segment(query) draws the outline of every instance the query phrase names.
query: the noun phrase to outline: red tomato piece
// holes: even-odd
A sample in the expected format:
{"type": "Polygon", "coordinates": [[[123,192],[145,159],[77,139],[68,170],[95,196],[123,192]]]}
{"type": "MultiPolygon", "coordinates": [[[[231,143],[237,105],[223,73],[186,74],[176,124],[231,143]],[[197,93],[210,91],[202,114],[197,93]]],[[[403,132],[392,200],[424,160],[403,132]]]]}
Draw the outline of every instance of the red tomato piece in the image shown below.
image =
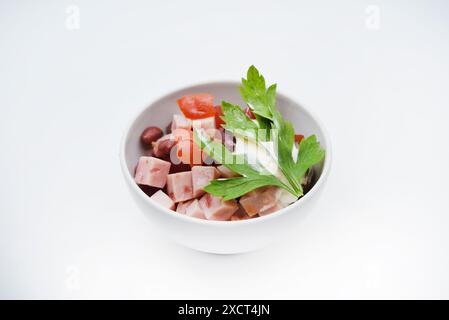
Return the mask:
{"type": "Polygon", "coordinates": [[[186,118],[193,119],[201,119],[211,117],[215,115],[215,110],[213,101],[214,97],[209,94],[202,93],[198,94],[195,94],[184,96],[177,100],[178,105],[186,118]]]}
{"type": "Polygon", "coordinates": [[[220,105],[214,107],[215,109],[215,120],[216,128],[221,128],[224,123],[224,122],[221,118],[223,115],[222,109],[220,105]]]}
{"type": "Polygon", "coordinates": [[[246,107],[245,110],[245,114],[251,119],[256,119],[254,115],[249,107],[246,107]]]}
{"type": "Polygon", "coordinates": [[[299,144],[304,138],[304,135],[299,134],[295,134],[295,142],[299,144]]]}

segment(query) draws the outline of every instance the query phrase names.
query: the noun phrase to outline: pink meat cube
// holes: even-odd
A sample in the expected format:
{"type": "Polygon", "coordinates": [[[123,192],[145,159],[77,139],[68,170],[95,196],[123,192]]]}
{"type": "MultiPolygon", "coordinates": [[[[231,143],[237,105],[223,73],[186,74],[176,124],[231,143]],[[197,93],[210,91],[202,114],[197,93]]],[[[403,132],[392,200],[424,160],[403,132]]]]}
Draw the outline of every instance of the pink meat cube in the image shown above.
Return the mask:
{"type": "Polygon", "coordinates": [[[184,172],[169,174],[167,178],[167,190],[169,195],[175,203],[192,199],[193,197],[192,179],[192,175],[191,171],[187,171],[189,172],[184,172]]]}
{"type": "Polygon", "coordinates": [[[210,182],[218,177],[217,171],[215,167],[209,166],[193,166],[191,172],[192,172],[193,194],[194,197],[198,197],[204,193],[204,187],[208,185],[210,182]]]}
{"type": "Polygon", "coordinates": [[[188,207],[193,200],[188,200],[190,201],[179,202],[177,205],[176,212],[183,214],[187,213],[186,212],[187,207],[188,207]]]}
{"type": "Polygon", "coordinates": [[[175,114],[173,116],[173,120],[171,126],[171,128],[172,132],[177,129],[182,129],[191,130],[192,128],[192,120],[190,119],[185,118],[183,115],[175,114]]]}
{"type": "Polygon", "coordinates": [[[240,199],[240,204],[244,209],[249,216],[253,216],[260,213],[268,210],[277,204],[278,196],[277,188],[273,187],[263,187],[254,190],[244,195],[240,199]]]}
{"type": "Polygon", "coordinates": [[[237,203],[235,200],[223,201],[221,197],[215,197],[208,193],[207,193],[198,201],[204,213],[205,217],[209,220],[219,220],[223,221],[225,220],[229,220],[230,218],[239,208],[237,203]]]}
{"type": "Polygon", "coordinates": [[[259,212],[259,216],[264,216],[275,212],[285,207],[282,206],[282,205],[277,202],[274,205],[267,209],[263,210],[259,212]]]}
{"type": "Polygon", "coordinates": [[[138,184],[152,186],[160,188],[164,187],[167,181],[167,177],[171,166],[170,162],[164,161],[160,159],[153,157],[140,157],[136,170],[135,177],[135,182],[138,184]]]}
{"type": "Polygon", "coordinates": [[[240,176],[240,175],[234,172],[226,167],[222,165],[218,166],[216,168],[219,172],[221,177],[226,178],[231,178],[240,176]]]}
{"type": "Polygon", "coordinates": [[[202,219],[206,219],[206,218],[202,209],[197,199],[194,199],[188,206],[186,209],[186,215],[188,216],[202,219]]]}
{"type": "Polygon", "coordinates": [[[239,206],[239,209],[232,215],[230,219],[231,221],[235,221],[246,220],[251,218],[245,211],[242,207],[239,206]]]}
{"type": "Polygon", "coordinates": [[[192,127],[197,129],[201,128],[205,129],[216,128],[215,119],[214,115],[213,117],[211,117],[200,119],[196,119],[192,120],[192,127]]]}
{"type": "Polygon", "coordinates": [[[158,191],[150,197],[150,198],[164,207],[173,210],[175,209],[175,205],[172,199],[168,196],[161,190],[158,191]]]}

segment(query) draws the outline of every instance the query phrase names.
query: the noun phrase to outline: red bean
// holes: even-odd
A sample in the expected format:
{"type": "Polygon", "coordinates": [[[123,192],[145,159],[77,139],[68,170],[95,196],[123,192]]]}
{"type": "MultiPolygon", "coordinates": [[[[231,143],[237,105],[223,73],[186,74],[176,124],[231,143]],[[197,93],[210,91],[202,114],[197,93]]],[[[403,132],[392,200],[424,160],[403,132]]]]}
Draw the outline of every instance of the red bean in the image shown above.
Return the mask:
{"type": "Polygon", "coordinates": [[[166,134],[170,134],[172,130],[171,131],[172,123],[171,121],[166,128],[166,134]]]}
{"type": "Polygon", "coordinates": [[[152,143],[153,142],[157,140],[163,136],[163,131],[158,127],[147,127],[142,133],[140,139],[141,137],[141,142],[146,146],[151,147],[152,143]]]}
{"type": "Polygon", "coordinates": [[[171,149],[175,146],[176,142],[175,140],[171,139],[163,139],[165,140],[160,140],[155,143],[153,151],[154,151],[154,156],[158,157],[159,158],[164,158],[170,155],[170,153],[171,149]]]}
{"type": "Polygon", "coordinates": [[[146,194],[150,197],[159,190],[161,189],[156,187],[144,185],[139,185],[140,189],[146,194]]]}
{"type": "Polygon", "coordinates": [[[246,115],[251,119],[255,119],[255,116],[249,107],[246,107],[244,112],[245,112],[246,115]]]}
{"type": "Polygon", "coordinates": [[[181,163],[177,164],[173,164],[173,162],[170,168],[170,174],[175,173],[189,171],[191,170],[191,166],[187,164],[181,163]]]}

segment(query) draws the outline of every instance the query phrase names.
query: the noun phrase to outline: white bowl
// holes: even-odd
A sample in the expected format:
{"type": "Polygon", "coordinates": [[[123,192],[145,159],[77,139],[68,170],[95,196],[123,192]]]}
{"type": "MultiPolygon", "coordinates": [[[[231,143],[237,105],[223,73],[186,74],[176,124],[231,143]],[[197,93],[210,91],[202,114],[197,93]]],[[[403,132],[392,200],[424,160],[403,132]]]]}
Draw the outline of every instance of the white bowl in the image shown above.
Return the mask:
{"type": "Polygon", "coordinates": [[[153,125],[165,128],[171,120],[173,114],[180,112],[175,100],[183,95],[202,92],[214,95],[217,104],[223,100],[245,106],[240,96],[237,82],[211,82],[177,90],[155,101],[141,111],[132,121],[125,133],[120,149],[120,160],[123,174],[133,198],[142,211],[151,221],[164,234],[179,244],[205,252],[225,254],[247,252],[260,248],[280,239],[284,235],[294,231],[298,223],[310,210],[317,201],[329,172],[331,160],[330,140],[320,121],[297,102],[283,95],[278,93],[277,98],[278,106],[284,117],[293,123],[296,132],[307,136],[315,134],[326,152],[325,160],[317,169],[319,177],[312,189],[303,197],[291,205],[270,215],[242,221],[209,221],[186,216],[167,209],[152,201],[135,183],[133,177],[134,168],[143,151],[139,138],[142,131],[148,126],[153,125]]]}

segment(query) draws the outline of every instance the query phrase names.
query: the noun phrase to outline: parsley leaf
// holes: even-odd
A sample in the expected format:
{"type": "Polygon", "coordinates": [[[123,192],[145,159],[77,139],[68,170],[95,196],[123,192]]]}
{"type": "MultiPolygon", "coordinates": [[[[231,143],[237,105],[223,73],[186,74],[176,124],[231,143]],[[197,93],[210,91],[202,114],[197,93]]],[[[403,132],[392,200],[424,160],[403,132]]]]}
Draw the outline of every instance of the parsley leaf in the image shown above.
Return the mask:
{"type": "Polygon", "coordinates": [[[227,130],[236,134],[240,134],[252,139],[256,141],[257,135],[257,131],[258,127],[242,110],[239,106],[223,101],[222,102],[222,110],[224,115],[220,117],[225,122],[222,126],[227,130]]]}
{"type": "Polygon", "coordinates": [[[307,138],[302,140],[299,147],[297,161],[295,165],[296,174],[301,177],[305,174],[307,170],[317,163],[321,162],[325,155],[325,150],[321,149],[320,144],[317,140],[315,135],[312,135],[307,138]]]}
{"type": "MultiPolygon", "coordinates": [[[[262,186],[279,186],[297,197],[304,195],[300,180],[312,166],[323,160],[325,153],[314,135],[302,140],[299,146],[296,162],[293,156],[294,138],[295,132],[291,122],[284,120],[276,105],[276,83],[266,88],[265,79],[253,65],[247,71],[247,79],[243,79],[240,88],[241,95],[256,117],[257,124],[248,117],[239,106],[223,101],[222,105],[224,128],[242,138],[251,140],[264,148],[264,144],[258,143],[258,129],[271,129],[262,140],[266,142],[273,142],[276,153],[274,157],[276,170],[268,170],[267,164],[260,165],[262,161],[258,159],[259,165],[251,166],[248,162],[249,155],[232,153],[221,144],[211,139],[199,129],[194,130],[194,139],[201,149],[211,157],[231,170],[241,175],[241,177],[235,178],[213,180],[209,185],[205,187],[205,191],[215,196],[220,196],[227,200],[236,198],[262,186]]],[[[266,155],[271,154],[273,160],[273,150],[264,149],[266,155]]]]}
{"type": "Polygon", "coordinates": [[[205,187],[205,191],[215,196],[221,196],[225,200],[233,199],[245,194],[257,188],[265,186],[277,186],[285,189],[292,194],[295,191],[279,180],[276,176],[272,175],[267,172],[262,172],[254,170],[250,165],[246,163],[246,159],[240,155],[234,155],[220,143],[216,142],[211,139],[199,129],[195,129],[194,134],[194,141],[203,151],[226,167],[243,176],[236,178],[213,180],[210,184],[205,187]]]}
{"type": "Polygon", "coordinates": [[[247,75],[247,79],[242,78],[242,84],[240,87],[240,92],[243,99],[248,105],[251,109],[255,115],[272,121],[272,115],[270,111],[267,107],[267,100],[265,80],[263,76],[259,74],[259,71],[252,65],[248,70],[247,75]]]}

